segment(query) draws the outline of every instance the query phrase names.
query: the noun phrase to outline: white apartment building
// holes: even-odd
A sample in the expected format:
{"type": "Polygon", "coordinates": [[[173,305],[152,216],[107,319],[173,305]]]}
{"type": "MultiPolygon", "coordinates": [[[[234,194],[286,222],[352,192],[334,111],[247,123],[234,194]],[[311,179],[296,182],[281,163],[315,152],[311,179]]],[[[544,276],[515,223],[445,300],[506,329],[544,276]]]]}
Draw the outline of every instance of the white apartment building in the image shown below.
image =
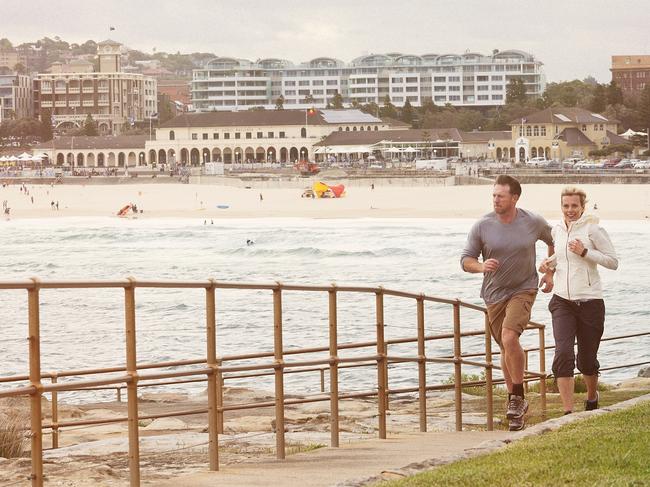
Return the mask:
{"type": "Polygon", "coordinates": [[[487,55],[477,53],[411,55],[396,53],[366,55],[355,59],[349,64],[334,58],[320,57],[298,66],[284,59],[270,58],[252,62],[248,60],[222,57],[209,61],[204,68],[194,70],[191,85],[192,104],[197,111],[232,110],[244,110],[254,107],[275,108],[276,100],[282,95],[285,108],[325,107],[337,93],[341,94],[345,106],[352,106],[354,102],[362,104],[373,102],[381,106],[387,94],[394,105],[403,106],[407,100],[414,106],[419,106],[426,100],[432,100],[436,105],[473,106],[496,106],[505,104],[507,84],[514,78],[522,79],[531,97],[541,96],[546,84],[541,62],[529,53],[516,50],[509,50],[487,55]]]}
{"type": "Polygon", "coordinates": [[[0,122],[10,118],[33,117],[32,81],[29,76],[17,74],[10,74],[4,75],[0,74],[0,122]]]}
{"type": "Polygon", "coordinates": [[[34,101],[37,111],[49,110],[52,115],[53,126],[57,128],[74,127],[82,127],[89,113],[97,123],[100,134],[120,134],[126,127],[135,123],[149,121],[157,112],[157,83],[155,78],[142,75],[123,72],[121,68],[121,44],[110,40],[98,43],[99,71],[95,73],[91,62],[77,62],[72,70],[62,65],[53,65],[51,72],[40,74],[34,80],[34,101]]]}

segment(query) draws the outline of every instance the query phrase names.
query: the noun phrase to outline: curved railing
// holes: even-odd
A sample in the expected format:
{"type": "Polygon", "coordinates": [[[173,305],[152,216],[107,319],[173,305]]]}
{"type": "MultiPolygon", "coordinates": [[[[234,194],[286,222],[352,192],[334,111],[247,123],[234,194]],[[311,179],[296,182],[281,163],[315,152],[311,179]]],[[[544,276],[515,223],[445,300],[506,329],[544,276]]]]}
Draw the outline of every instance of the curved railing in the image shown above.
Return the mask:
{"type": "MultiPolygon", "coordinates": [[[[261,284],[224,282],[211,279],[196,281],[156,281],[131,278],[101,281],[73,281],[34,279],[0,282],[0,290],[18,289],[27,290],[29,339],[29,375],[0,377],[0,385],[20,383],[12,388],[0,389],[0,397],[30,396],[31,430],[32,485],[43,486],[43,430],[52,432],[52,448],[58,448],[60,429],[116,422],[128,423],[130,486],[140,486],[139,420],[164,417],[208,414],[208,455],[210,470],[219,470],[219,434],[223,432],[223,416],[226,411],[271,407],[275,409],[276,454],[279,459],[285,458],[285,406],[316,401],[330,401],[330,446],[339,447],[339,400],[351,398],[377,397],[379,438],[386,438],[389,395],[418,393],[420,431],[427,431],[426,391],[454,389],[456,430],[461,431],[463,422],[462,387],[470,385],[485,385],[487,429],[493,430],[493,385],[502,381],[493,379],[493,352],[485,308],[461,301],[377,287],[331,285],[327,286],[274,283],[261,284]],[[126,362],[113,367],[47,372],[41,371],[40,332],[40,293],[49,289],[123,288],[125,320],[124,337],[126,362]],[[205,333],[207,345],[205,358],[138,364],[136,353],[136,310],[135,292],[136,288],[205,289],[205,333]],[[273,303],[273,350],[234,355],[217,356],[216,289],[270,291],[273,303]],[[313,348],[284,349],[283,344],[283,292],[328,293],[328,343],[313,348]],[[127,389],[127,417],[59,422],[57,393],[64,391],[115,389],[120,400],[122,390],[127,389]],[[139,415],[137,392],[139,388],[207,381],[207,407],[150,415],[139,415]],[[338,297],[344,293],[375,294],[375,336],[363,342],[341,342],[338,337],[338,297]],[[275,393],[273,401],[223,405],[223,381],[273,375],[275,393]],[[415,336],[385,339],[384,299],[387,295],[415,302],[416,323],[415,336]],[[365,391],[339,392],[339,370],[353,367],[376,367],[376,387],[365,391]],[[321,383],[319,393],[298,398],[285,398],[284,381],[285,375],[320,371],[321,383]],[[453,309],[453,332],[433,335],[425,333],[425,305],[428,301],[449,306],[453,309]],[[417,363],[417,387],[389,388],[388,364],[417,363]],[[454,384],[427,384],[427,367],[434,364],[454,365],[454,384]],[[479,330],[461,331],[461,309],[483,314],[484,327],[479,330]],[[437,340],[453,340],[453,355],[427,356],[425,343],[437,340]],[[482,335],[486,341],[484,353],[463,354],[462,339],[482,335]],[[485,381],[463,382],[462,365],[484,368],[485,381]],[[51,423],[44,424],[41,397],[46,393],[51,393],[51,423]],[[399,344],[416,344],[417,352],[406,355],[390,354],[390,347],[399,344]],[[352,357],[341,357],[339,351],[371,349],[371,352],[352,357]],[[317,353],[328,354],[322,358],[304,360],[300,356],[317,353]],[[325,391],[325,371],[329,372],[329,391],[325,391]],[[251,363],[237,365],[242,359],[251,363]]],[[[526,350],[539,354],[539,371],[526,370],[526,382],[539,380],[542,413],[546,410],[546,376],[544,326],[530,321],[528,328],[538,330],[538,347],[526,350]]]]}

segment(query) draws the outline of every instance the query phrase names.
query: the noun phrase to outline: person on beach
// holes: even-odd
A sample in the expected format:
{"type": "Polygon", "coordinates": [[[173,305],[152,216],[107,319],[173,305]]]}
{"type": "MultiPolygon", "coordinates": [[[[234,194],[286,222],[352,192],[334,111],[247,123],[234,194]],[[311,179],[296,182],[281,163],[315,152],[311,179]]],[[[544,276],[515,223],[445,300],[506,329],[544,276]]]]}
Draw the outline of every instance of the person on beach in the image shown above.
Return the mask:
{"type": "Polygon", "coordinates": [[[574,345],[577,338],[577,368],[582,373],[587,389],[586,410],[598,409],[598,377],[599,365],[597,354],[604,329],[605,310],[601,281],[597,265],[614,270],[618,267],[617,255],[607,232],[598,225],[598,218],[594,215],[585,213],[587,199],[585,191],[575,187],[565,187],[561,194],[561,208],[563,220],[552,229],[552,234],[557,252],[543,262],[539,271],[555,270],[555,291],[549,303],[552,320],[555,349],[552,369],[560,393],[565,415],[573,412],[574,394],[574,371],[576,360],[574,345]]]}
{"type": "Polygon", "coordinates": [[[508,398],[506,415],[509,421],[509,430],[514,431],[524,429],[524,416],[528,409],[528,403],[524,396],[524,370],[525,356],[519,340],[530,319],[531,310],[536,297],[538,286],[545,292],[551,292],[553,285],[552,271],[547,272],[539,282],[536,267],[536,257],[535,244],[540,239],[548,245],[548,256],[554,253],[550,226],[545,219],[529,211],[515,207],[521,195],[521,184],[514,178],[507,175],[499,175],[496,180],[493,189],[493,205],[494,211],[484,216],[473,225],[468,236],[466,245],[461,255],[461,267],[466,272],[483,274],[481,297],[485,300],[491,333],[501,350],[501,366],[508,392],[508,398]],[[478,259],[479,255],[484,259],[481,263],[478,259]]]}

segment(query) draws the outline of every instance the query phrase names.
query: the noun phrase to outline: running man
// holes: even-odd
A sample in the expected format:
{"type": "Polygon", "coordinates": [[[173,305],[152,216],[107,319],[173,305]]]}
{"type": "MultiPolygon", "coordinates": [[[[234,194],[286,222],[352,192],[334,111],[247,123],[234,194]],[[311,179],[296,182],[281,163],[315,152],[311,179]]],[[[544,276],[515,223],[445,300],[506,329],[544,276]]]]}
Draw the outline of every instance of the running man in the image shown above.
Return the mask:
{"type": "Polygon", "coordinates": [[[491,333],[501,350],[501,365],[508,392],[507,415],[510,431],[522,430],[524,426],[524,416],[528,409],[528,403],[525,398],[523,385],[525,356],[519,338],[530,319],[531,309],[535,300],[538,286],[545,292],[550,292],[553,287],[552,272],[546,273],[538,283],[535,243],[542,239],[548,246],[549,257],[554,253],[551,228],[544,218],[526,210],[515,207],[521,195],[521,184],[509,175],[499,175],[493,189],[493,211],[476,222],[471,229],[461,257],[461,265],[464,271],[472,273],[484,273],[481,295],[486,304],[491,333]],[[477,259],[482,255],[482,263],[477,259]]]}

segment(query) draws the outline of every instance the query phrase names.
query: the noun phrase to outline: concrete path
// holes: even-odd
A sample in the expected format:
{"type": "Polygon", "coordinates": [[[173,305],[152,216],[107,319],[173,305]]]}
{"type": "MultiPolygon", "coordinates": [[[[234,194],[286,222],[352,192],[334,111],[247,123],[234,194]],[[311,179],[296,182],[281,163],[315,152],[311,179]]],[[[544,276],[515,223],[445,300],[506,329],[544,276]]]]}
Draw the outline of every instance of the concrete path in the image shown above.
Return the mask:
{"type": "Polygon", "coordinates": [[[178,477],[165,481],[156,481],[156,485],[162,487],[191,487],[216,486],[223,487],[238,486],[256,487],[279,486],[314,487],[338,485],[356,485],[355,479],[359,480],[390,473],[413,463],[425,462],[445,463],[445,459],[454,459],[469,454],[475,450],[483,450],[483,443],[506,440],[513,435],[506,431],[480,432],[476,431],[459,432],[437,432],[390,436],[385,440],[374,439],[342,444],[340,448],[324,448],[287,457],[284,461],[276,460],[261,462],[247,463],[225,466],[219,472],[208,472],[178,477]]]}

